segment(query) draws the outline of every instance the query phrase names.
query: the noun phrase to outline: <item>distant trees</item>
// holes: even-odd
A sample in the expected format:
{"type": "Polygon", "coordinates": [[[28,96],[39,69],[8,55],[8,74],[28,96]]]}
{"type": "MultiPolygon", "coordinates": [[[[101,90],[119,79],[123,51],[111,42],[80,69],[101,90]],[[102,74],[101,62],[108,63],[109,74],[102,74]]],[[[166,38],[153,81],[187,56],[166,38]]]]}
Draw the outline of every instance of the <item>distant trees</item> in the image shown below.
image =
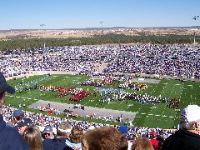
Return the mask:
{"type": "MultiPolygon", "coordinates": [[[[44,43],[47,47],[66,46],[93,45],[100,44],[129,43],[143,43],[164,44],[185,43],[193,43],[193,36],[185,35],[148,35],[142,34],[139,36],[130,36],[122,34],[108,34],[106,35],[97,35],[92,37],[72,38],[65,38],[67,39],[61,38],[38,38],[28,39],[18,38],[12,39],[5,41],[0,41],[0,50],[14,49],[19,48],[38,48],[43,47],[44,43]]],[[[196,36],[196,42],[200,44],[200,36],[196,36]]]]}

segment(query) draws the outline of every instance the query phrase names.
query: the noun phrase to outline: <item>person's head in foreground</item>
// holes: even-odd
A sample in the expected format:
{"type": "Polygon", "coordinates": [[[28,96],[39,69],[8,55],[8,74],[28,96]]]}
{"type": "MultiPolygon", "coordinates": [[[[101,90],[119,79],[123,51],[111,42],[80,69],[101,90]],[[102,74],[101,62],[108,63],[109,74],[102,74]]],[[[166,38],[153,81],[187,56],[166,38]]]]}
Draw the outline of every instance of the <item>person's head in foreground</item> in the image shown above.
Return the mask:
{"type": "Polygon", "coordinates": [[[23,118],[21,122],[18,123],[16,127],[17,127],[18,131],[20,134],[21,135],[23,135],[25,130],[27,127],[32,125],[33,124],[31,119],[29,118],[23,118]]]}
{"type": "Polygon", "coordinates": [[[81,139],[83,135],[83,129],[82,128],[78,126],[74,126],[71,131],[71,134],[69,136],[70,140],[74,143],[81,143],[81,139]]]}
{"type": "Polygon", "coordinates": [[[5,78],[1,72],[0,73],[0,106],[1,108],[4,103],[5,97],[5,93],[7,92],[11,94],[15,93],[15,89],[12,87],[7,83],[5,78]]]}
{"type": "Polygon", "coordinates": [[[197,105],[188,105],[187,107],[182,110],[180,119],[179,128],[185,130],[192,132],[196,134],[200,134],[200,107],[197,105]]]}
{"type": "Polygon", "coordinates": [[[55,137],[60,138],[64,138],[68,139],[70,135],[72,128],[72,126],[67,122],[62,122],[58,127],[57,132],[57,136],[55,137]]]}
{"type": "Polygon", "coordinates": [[[154,150],[154,149],[152,145],[148,139],[143,137],[138,137],[135,142],[132,146],[132,150],[154,150]]]}
{"type": "Polygon", "coordinates": [[[126,139],[117,129],[110,127],[101,127],[103,128],[99,128],[92,130],[91,130],[85,133],[82,139],[82,149],[85,150],[127,150],[128,146],[128,143],[126,139]]]}
{"type": "Polygon", "coordinates": [[[16,110],[13,112],[12,119],[12,123],[15,125],[20,122],[21,122],[24,117],[24,112],[23,111],[19,109],[20,110],[16,110]]]}
{"type": "Polygon", "coordinates": [[[73,127],[69,136],[69,139],[66,140],[65,144],[69,147],[73,149],[81,149],[81,141],[83,134],[83,129],[81,127],[77,125],[78,126],[75,126],[73,127]]]}
{"type": "Polygon", "coordinates": [[[45,126],[45,127],[42,133],[42,137],[45,139],[54,139],[54,135],[53,128],[49,125],[45,126]]]}
{"type": "Polygon", "coordinates": [[[39,128],[38,128],[34,126],[30,126],[26,128],[24,132],[24,138],[27,143],[29,146],[30,150],[42,150],[43,146],[42,145],[42,139],[41,134],[39,128]]]}
{"type": "Polygon", "coordinates": [[[182,110],[180,120],[179,126],[179,130],[165,140],[162,147],[162,150],[200,150],[200,107],[196,105],[190,105],[188,106],[182,110]]]}

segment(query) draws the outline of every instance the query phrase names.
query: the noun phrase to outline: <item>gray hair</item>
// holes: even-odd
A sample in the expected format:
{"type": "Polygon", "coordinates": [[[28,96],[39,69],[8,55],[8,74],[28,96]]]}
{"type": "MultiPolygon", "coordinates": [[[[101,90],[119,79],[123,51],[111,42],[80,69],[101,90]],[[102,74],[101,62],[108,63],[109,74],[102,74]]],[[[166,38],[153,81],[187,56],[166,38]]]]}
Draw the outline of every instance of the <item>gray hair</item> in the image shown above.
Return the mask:
{"type": "Polygon", "coordinates": [[[187,119],[183,118],[181,118],[179,124],[179,129],[188,130],[192,130],[196,129],[194,127],[194,123],[195,125],[196,121],[189,122],[187,119]]]}

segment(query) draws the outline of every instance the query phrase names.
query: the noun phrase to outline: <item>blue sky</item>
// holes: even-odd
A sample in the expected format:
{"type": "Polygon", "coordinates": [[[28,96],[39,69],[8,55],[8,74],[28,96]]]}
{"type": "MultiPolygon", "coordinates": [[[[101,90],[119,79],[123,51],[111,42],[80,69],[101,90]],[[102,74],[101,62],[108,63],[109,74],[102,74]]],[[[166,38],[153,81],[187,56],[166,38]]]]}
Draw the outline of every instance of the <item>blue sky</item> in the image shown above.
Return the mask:
{"type": "Polygon", "coordinates": [[[172,26],[187,26],[200,25],[200,19],[196,21],[192,20],[192,17],[196,15],[200,15],[200,0],[0,0],[0,30],[4,29],[27,28],[41,28],[39,24],[46,24],[45,28],[74,28],[97,27],[101,27],[99,26],[108,27],[122,26],[127,27],[149,27],[172,26]]]}

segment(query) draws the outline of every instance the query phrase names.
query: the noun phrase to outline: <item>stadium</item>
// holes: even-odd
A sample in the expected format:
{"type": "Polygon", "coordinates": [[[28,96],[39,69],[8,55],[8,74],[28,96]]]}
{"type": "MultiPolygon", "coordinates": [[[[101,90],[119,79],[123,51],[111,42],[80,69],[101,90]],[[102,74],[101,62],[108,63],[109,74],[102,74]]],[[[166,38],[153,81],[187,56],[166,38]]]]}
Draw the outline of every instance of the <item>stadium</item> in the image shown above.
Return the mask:
{"type": "Polygon", "coordinates": [[[183,44],[108,44],[104,45],[85,45],[79,46],[51,47],[20,49],[1,51],[1,71],[7,79],[9,85],[15,88],[15,94],[8,94],[3,109],[6,115],[7,124],[12,124],[12,119],[15,113],[20,114],[23,110],[23,116],[30,119],[32,123],[39,127],[42,134],[47,130],[49,125],[55,134],[61,131],[57,129],[63,122],[67,122],[72,126],[77,127],[77,125],[87,131],[92,128],[111,127],[115,127],[121,132],[125,132],[128,139],[132,139],[139,135],[152,137],[152,132],[158,136],[167,137],[174,133],[177,129],[179,125],[181,110],[189,105],[199,105],[199,101],[200,95],[198,91],[200,90],[199,81],[200,74],[199,59],[200,54],[199,45],[183,44]]]}
{"type": "Polygon", "coordinates": [[[200,1],[182,1],[178,0],[156,1],[144,0],[140,1],[128,0],[124,1],[104,0],[99,1],[83,0],[69,1],[61,0],[53,1],[33,0],[9,1],[0,1],[0,124],[0,150],[200,150],[200,45],[199,10],[200,1]]]}
{"type": "MultiPolygon", "coordinates": [[[[176,55],[177,59],[169,57],[164,61],[173,64],[168,70],[168,64],[159,70],[161,73],[152,74],[158,71],[158,66],[154,66],[155,71],[149,74],[150,66],[149,61],[163,61],[156,58],[161,56],[164,47],[166,51],[170,49],[169,52],[174,53],[171,49],[174,45],[161,46],[163,45],[129,45],[123,46],[116,45],[114,46],[91,46],[54,48],[53,50],[48,48],[34,50],[35,55],[34,59],[29,57],[27,51],[13,57],[5,56],[5,60],[13,60],[7,63],[4,62],[8,78],[13,78],[8,82],[16,88],[16,94],[8,97],[6,103],[12,106],[18,107],[27,106],[22,109],[38,109],[30,106],[40,100],[47,102],[40,107],[45,107],[51,102],[66,104],[80,105],[92,107],[95,111],[90,111],[83,116],[81,112],[73,113],[74,109],[70,109],[72,116],[75,115],[74,119],[78,118],[87,119],[91,118],[98,121],[118,123],[117,116],[125,122],[133,124],[137,126],[167,128],[177,128],[180,113],[180,109],[190,104],[198,104],[199,94],[198,95],[199,86],[198,77],[199,79],[198,66],[198,61],[195,66],[194,60],[188,60],[193,53],[198,53],[198,51],[192,50],[188,54],[181,50],[183,54],[179,54],[177,50],[178,46],[175,49],[178,55],[176,55]],[[142,58],[147,62],[145,71],[140,68],[138,72],[134,70],[138,65],[132,66],[133,70],[125,70],[129,58],[134,59],[131,55],[136,55],[134,63],[142,58]],[[107,113],[101,113],[97,116],[93,117],[87,117],[97,113],[95,107],[107,109],[107,113]],[[155,58],[145,56],[150,54],[144,54],[142,50],[136,50],[142,47],[149,53],[158,53],[155,58]],[[120,62],[123,64],[116,67],[116,73],[112,69],[113,61],[120,62]],[[118,114],[113,113],[114,117],[108,115],[114,110],[119,110],[118,114]],[[132,112],[131,117],[126,118],[126,113],[132,112]],[[153,47],[159,49],[154,51],[147,50],[153,47]],[[187,66],[180,69],[180,65],[184,65],[187,61],[187,66]],[[187,75],[188,67],[192,70],[187,75]],[[184,61],[179,60],[179,58],[184,57],[184,61]],[[74,55],[75,50],[79,54],[74,55]],[[86,55],[88,52],[94,55],[86,55]],[[171,71],[177,68],[177,72],[171,71]],[[102,53],[100,57],[98,53],[102,53]],[[124,55],[120,53],[124,52],[124,55]]],[[[66,109],[75,107],[66,105],[66,109]]],[[[192,48],[191,46],[185,46],[185,49],[192,48]]],[[[63,113],[64,107],[59,114],[63,113]]],[[[131,61],[130,65],[133,65],[131,61]]],[[[38,103],[36,106],[40,106],[38,103]]]]}

